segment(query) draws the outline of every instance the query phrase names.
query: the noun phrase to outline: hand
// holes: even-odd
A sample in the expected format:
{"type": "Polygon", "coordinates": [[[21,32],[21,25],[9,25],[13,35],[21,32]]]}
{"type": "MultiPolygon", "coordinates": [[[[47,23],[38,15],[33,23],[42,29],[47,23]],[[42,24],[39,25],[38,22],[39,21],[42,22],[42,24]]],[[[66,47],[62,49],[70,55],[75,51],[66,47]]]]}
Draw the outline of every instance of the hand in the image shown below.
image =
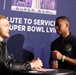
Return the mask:
{"type": "Polygon", "coordinates": [[[51,61],[51,68],[55,69],[58,68],[58,61],[51,61]]]}
{"type": "Polygon", "coordinates": [[[53,51],[52,52],[52,56],[54,59],[61,60],[62,59],[62,55],[59,51],[55,50],[53,51]]]}
{"type": "Polygon", "coordinates": [[[42,61],[38,58],[35,59],[30,62],[30,64],[32,69],[41,69],[43,65],[42,61]]]}

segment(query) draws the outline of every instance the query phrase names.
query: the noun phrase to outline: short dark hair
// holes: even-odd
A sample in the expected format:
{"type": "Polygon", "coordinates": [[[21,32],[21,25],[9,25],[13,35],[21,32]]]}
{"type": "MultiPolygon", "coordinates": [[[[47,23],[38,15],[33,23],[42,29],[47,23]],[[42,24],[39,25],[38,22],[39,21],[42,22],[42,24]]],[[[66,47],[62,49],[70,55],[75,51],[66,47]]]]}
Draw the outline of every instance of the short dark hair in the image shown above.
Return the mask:
{"type": "Polygon", "coordinates": [[[60,16],[56,18],[56,21],[59,19],[65,20],[69,22],[70,24],[70,20],[65,16],[60,16]]]}

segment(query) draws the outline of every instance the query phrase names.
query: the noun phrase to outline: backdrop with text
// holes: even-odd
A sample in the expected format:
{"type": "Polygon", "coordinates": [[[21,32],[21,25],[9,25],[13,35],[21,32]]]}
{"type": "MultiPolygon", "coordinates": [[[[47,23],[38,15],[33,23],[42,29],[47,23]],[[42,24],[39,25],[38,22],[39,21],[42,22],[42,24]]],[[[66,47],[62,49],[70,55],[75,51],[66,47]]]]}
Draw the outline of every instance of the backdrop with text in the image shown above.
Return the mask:
{"type": "Polygon", "coordinates": [[[19,60],[24,61],[33,60],[31,59],[39,57],[42,61],[43,63],[43,67],[48,68],[49,68],[49,58],[51,50],[50,49],[50,45],[53,40],[59,36],[56,34],[55,25],[55,19],[59,16],[64,15],[62,16],[67,16],[70,20],[71,21],[70,30],[72,34],[76,35],[75,27],[76,23],[75,19],[76,11],[76,0],[46,0],[0,0],[0,15],[2,15],[6,16],[9,21],[11,30],[10,31],[10,37],[4,40],[6,43],[7,41],[7,46],[9,54],[13,57],[17,58],[19,60]]]}

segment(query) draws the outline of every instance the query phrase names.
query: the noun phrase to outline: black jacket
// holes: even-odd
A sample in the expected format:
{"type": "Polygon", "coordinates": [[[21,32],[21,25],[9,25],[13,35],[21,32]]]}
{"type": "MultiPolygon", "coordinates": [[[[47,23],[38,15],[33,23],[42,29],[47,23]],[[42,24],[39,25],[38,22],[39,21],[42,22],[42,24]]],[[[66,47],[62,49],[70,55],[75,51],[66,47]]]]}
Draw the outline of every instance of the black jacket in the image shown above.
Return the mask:
{"type": "Polygon", "coordinates": [[[12,60],[11,55],[10,57],[7,51],[6,44],[5,42],[0,42],[0,71],[5,72],[6,70],[6,72],[10,71],[8,72],[12,71],[10,72],[14,71],[27,70],[31,69],[31,64],[30,66],[29,62],[22,62],[21,60],[21,62],[16,59],[13,58],[12,60]]]}

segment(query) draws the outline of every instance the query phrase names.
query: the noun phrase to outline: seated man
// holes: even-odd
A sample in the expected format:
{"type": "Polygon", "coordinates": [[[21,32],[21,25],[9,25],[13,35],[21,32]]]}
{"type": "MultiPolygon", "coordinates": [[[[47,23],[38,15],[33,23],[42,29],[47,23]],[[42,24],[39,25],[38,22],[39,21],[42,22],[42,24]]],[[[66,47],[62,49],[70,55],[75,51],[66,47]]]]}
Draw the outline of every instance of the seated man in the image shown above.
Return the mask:
{"type": "Polygon", "coordinates": [[[15,59],[11,59],[11,58],[8,53],[7,51],[6,44],[3,40],[5,39],[3,38],[8,38],[10,36],[9,33],[10,28],[9,23],[6,17],[1,15],[0,16],[0,71],[4,72],[7,71],[5,72],[11,71],[15,71],[26,70],[35,69],[39,69],[43,66],[42,61],[38,58],[35,59],[30,62],[29,61],[25,62],[22,62],[15,59]]]}

